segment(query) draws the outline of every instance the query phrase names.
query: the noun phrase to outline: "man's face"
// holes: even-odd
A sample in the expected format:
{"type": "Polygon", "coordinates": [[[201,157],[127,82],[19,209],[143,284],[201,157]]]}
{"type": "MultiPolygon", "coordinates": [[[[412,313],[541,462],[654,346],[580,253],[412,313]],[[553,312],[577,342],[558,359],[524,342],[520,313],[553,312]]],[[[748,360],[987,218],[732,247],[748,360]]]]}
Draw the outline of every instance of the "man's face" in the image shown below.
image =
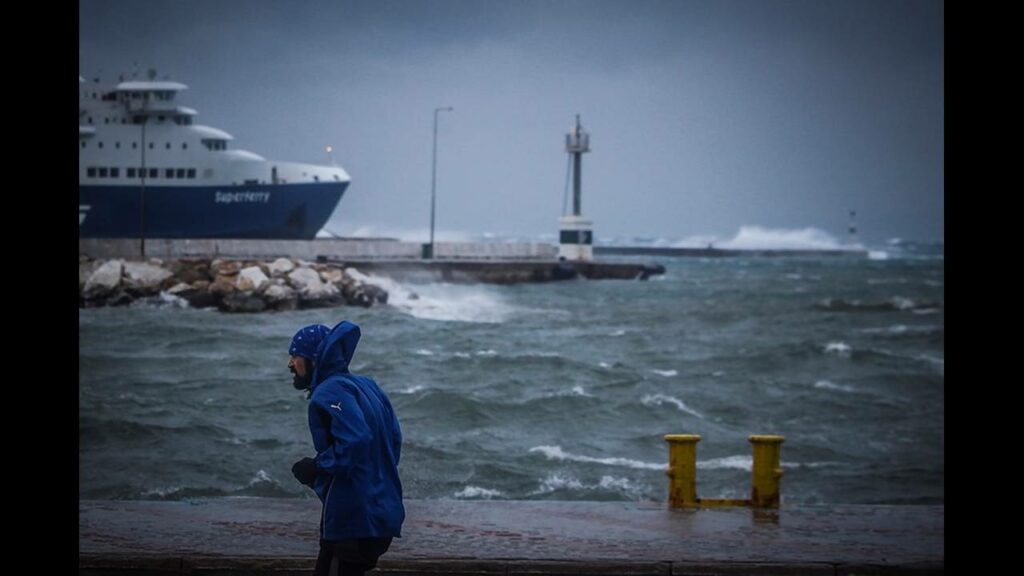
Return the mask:
{"type": "Polygon", "coordinates": [[[290,356],[288,366],[293,375],[293,385],[296,389],[301,390],[309,389],[312,383],[311,364],[309,360],[303,357],[297,356],[290,356]]]}
{"type": "Polygon", "coordinates": [[[290,356],[288,363],[288,367],[292,373],[300,377],[305,377],[308,372],[308,362],[306,358],[299,356],[290,356]]]}

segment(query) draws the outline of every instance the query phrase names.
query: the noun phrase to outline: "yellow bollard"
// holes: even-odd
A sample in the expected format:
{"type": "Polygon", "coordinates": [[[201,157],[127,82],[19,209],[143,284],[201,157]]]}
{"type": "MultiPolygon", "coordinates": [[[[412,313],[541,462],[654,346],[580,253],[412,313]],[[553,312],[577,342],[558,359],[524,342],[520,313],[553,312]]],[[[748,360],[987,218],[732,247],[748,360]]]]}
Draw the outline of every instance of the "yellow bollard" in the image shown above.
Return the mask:
{"type": "Polygon", "coordinates": [[[673,508],[697,505],[696,486],[696,445],[701,439],[700,435],[680,434],[668,434],[663,437],[669,444],[669,467],[665,474],[670,478],[669,493],[669,506],[673,508]]]}
{"type": "Polygon", "coordinates": [[[752,445],[753,457],[752,490],[751,495],[752,505],[756,507],[773,508],[778,508],[780,503],[780,479],[783,473],[780,463],[781,445],[784,441],[784,437],[771,435],[752,435],[748,437],[752,445]]]}

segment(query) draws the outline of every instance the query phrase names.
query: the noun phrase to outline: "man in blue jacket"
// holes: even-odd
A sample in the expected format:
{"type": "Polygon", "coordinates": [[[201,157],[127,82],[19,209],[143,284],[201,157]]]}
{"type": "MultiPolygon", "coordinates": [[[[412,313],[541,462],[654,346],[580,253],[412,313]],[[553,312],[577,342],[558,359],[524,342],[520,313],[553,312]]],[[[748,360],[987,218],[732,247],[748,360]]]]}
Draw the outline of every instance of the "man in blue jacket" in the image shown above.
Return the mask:
{"type": "Polygon", "coordinates": [[[294,387],[309,391],[308,422],[317,457],[300,459],[291,469],[297,479],[314,490],[322,502],[320,529],[320,549],[314,575],[360,575],[376,566],[377,559],[388,549],[393,537],[399,537],[405,515],[398,469],[402,438],[400,427],[388,397],[371,378],[349,373],[349,365],[360,336],[359,326],[343,320],[332,329],[318,324],[305,327],[297,332],[290,343],[288,367],[294,375],[294,387]]]}

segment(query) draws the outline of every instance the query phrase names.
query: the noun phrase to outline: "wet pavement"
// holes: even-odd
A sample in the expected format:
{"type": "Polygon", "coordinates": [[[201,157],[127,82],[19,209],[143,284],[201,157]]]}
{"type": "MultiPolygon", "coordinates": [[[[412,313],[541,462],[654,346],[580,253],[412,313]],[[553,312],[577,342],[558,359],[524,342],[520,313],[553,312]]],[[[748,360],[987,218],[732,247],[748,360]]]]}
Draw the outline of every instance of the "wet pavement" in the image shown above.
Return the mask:
{"type": "MultiPolygon", "coordinates": [[[[772,511],[743,508],[668,510],[663,503],[510,501],[406,500],[407,516],[402,535],[381,560],[378,570],[391,576],[410,574],[536,574],[615,574],[669,576],[679,574],[851,574],[942,573],[944,569],[944,506],[849,506],[785,507],[772,511]]],[[[79,530],[79,574],[304,574],[311,570],[317,551],[318,502],[314,500],[260,498],[227,498],[189,501],[80,501],[79,530]]]]}

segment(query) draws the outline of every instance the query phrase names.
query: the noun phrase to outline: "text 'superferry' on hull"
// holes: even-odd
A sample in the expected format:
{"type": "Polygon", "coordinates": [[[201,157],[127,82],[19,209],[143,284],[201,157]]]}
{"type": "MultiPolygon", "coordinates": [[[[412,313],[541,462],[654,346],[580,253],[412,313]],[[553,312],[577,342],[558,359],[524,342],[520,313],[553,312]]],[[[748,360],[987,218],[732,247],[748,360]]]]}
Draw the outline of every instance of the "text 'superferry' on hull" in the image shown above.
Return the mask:
{"type": "Polygon", "coordinates": [[[233,136],[221,130],[192,122],[198,112],[175,103],[177,94],[188,87],[181,83],[155,80],[152,71],[148,81],[122,81],[114,86],[101,87],[98,80],[89,84],[80,76],[79,237],[88,238],[222,238],[313,239],[333,213],[350,182],[350,176],[340,167],[270,161],[252,152],[228,148],[233,136]]]}

